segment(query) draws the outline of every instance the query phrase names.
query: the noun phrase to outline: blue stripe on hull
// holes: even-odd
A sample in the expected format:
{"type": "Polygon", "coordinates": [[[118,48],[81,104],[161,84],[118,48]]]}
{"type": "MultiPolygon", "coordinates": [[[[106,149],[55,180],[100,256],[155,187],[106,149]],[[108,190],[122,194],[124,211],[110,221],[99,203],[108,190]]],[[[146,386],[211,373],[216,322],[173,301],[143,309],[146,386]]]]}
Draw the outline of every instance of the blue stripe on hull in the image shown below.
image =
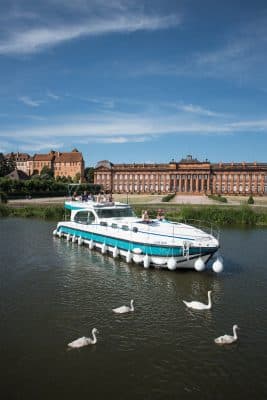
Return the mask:
{"type": "MultiPolygon", "coordinates": [[[[152,256],[167,257],[176,257],[183,256],[183,248],[181,247],[160,246],[152,245],[147,245],[140,243],[134,242],[130,242],[127,240],[119,239],[106,236],[90,232],[86,232],[81,230],[75,229],[69,227],[61,226],[59,229],[62,233],[74,235],[78,237],[80,236],[85,240],[92,240],[97,243],[101,244],[105,243],[107,246],[116,247],[121,250],[131,251],[135,248],[139,248],[142,250],[143,254],[147,254],[152,256]]],[[[203,255],[216,253],[215,252],[219,249],[215,248],[210,248],[190,247],[189,251],[189,255],[203,255]]]]}

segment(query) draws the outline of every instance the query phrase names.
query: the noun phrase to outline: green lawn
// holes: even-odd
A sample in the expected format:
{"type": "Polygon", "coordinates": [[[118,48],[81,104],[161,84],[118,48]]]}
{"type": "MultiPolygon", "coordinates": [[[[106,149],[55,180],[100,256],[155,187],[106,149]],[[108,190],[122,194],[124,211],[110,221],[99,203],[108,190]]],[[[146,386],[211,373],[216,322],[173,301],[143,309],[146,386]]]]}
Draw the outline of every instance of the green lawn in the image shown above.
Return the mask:
{"type": "MultiPolygon", "coordinates": [[[[133,194],[129,194],[128,197],[128,203],[131,204],[136,204],[155,203],[160,203],[162,199],[163,195],[159,195],[139,194],[141,195],[133,194]]],[[[125,202],[126,204],[127,200],[127,195],[125,194],[114,194],[113,197],[115,201],[125,202]]]]}

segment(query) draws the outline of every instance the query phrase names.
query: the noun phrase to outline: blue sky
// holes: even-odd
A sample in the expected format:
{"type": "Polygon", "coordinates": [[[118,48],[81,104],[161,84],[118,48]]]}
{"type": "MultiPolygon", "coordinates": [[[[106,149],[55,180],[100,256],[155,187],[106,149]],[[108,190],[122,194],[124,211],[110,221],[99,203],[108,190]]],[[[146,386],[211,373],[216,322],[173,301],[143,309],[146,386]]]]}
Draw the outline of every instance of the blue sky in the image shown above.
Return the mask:
{"type": "Polygon", "coordinates": [[[86,166],[94,166],[98,160],[108,159],[113,162],[168,162],[173,158],[178,161],[189,153],[201,160],[208,158],[211,162],[252,161],[267,162],[267,7],[266,1],[227,0],[220,2],[212,0],[150,0],[146,1],[128,0],[0,0],[0,152],[20,151],[31,154],[44,153],[50,150],[70,151],[75,147],[84,153],[86,166]]]}

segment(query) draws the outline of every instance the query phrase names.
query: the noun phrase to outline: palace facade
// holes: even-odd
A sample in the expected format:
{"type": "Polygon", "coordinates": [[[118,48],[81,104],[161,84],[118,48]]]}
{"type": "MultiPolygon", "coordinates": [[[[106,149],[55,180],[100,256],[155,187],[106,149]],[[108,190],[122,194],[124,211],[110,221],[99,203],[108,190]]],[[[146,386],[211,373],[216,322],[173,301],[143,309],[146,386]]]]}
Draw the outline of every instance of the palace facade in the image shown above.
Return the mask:
{"type": "Polygon", "coordinates": [[[21,170],[29,176],[40,174],[43,168],[46,167],[52,170],[55,178],[58,177],[68,177],[75,178],[79,174],[82,180],[84,176],[84,162],[82,153],[77,150],[78,149],[74,149],[70,152],[61,152],[52,150],[48,153],[44,154],[35,154],[31,156],[25,153],[10,153],[5,155],[5,158],[13,160],[16,166],[16,170],[21,170]]]}
{"type": "Polygon", "coordinates": [[[171,192],[175,192],[179,194],[202,195],[200,194],[234,195],[267,195],[267,163],[260,163],[256,162],[250,163],[246,162],[238,163],[211,163],[207,160],[202,162],[189,155],[185,158],[177,162],[173,160],[169,163],[163,164],[114,164],[106,160],[97,163],[94,174],[94,183],[102,186],[103,190],[114,193],[156,193],[165,194],[171,192]]]}

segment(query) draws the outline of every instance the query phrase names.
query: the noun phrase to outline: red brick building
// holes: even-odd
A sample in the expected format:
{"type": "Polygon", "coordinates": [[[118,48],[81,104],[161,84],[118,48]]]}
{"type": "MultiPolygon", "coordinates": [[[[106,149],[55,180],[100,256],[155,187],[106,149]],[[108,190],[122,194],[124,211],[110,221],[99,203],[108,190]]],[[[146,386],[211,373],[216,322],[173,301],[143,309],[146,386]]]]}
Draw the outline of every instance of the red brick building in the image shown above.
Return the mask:
{"type": "Polygon", "coordinates": [[[15,161],[16,169],[24,172],[30,176],[34,174],[40,174],[43,168],[47,167],[53,171],[55,177],[67,177],[76,178],[78,174],[83,180],[84,174],[84,162],[82,153],[77,150],[78,149],[74,149],[70,152],[61,152],[52,150],[48,153],[44,154],[36,154],[32,156],[28,154],[22,153],[10,153],[5,155],[5,158],[11,158],[15,161]]]}

